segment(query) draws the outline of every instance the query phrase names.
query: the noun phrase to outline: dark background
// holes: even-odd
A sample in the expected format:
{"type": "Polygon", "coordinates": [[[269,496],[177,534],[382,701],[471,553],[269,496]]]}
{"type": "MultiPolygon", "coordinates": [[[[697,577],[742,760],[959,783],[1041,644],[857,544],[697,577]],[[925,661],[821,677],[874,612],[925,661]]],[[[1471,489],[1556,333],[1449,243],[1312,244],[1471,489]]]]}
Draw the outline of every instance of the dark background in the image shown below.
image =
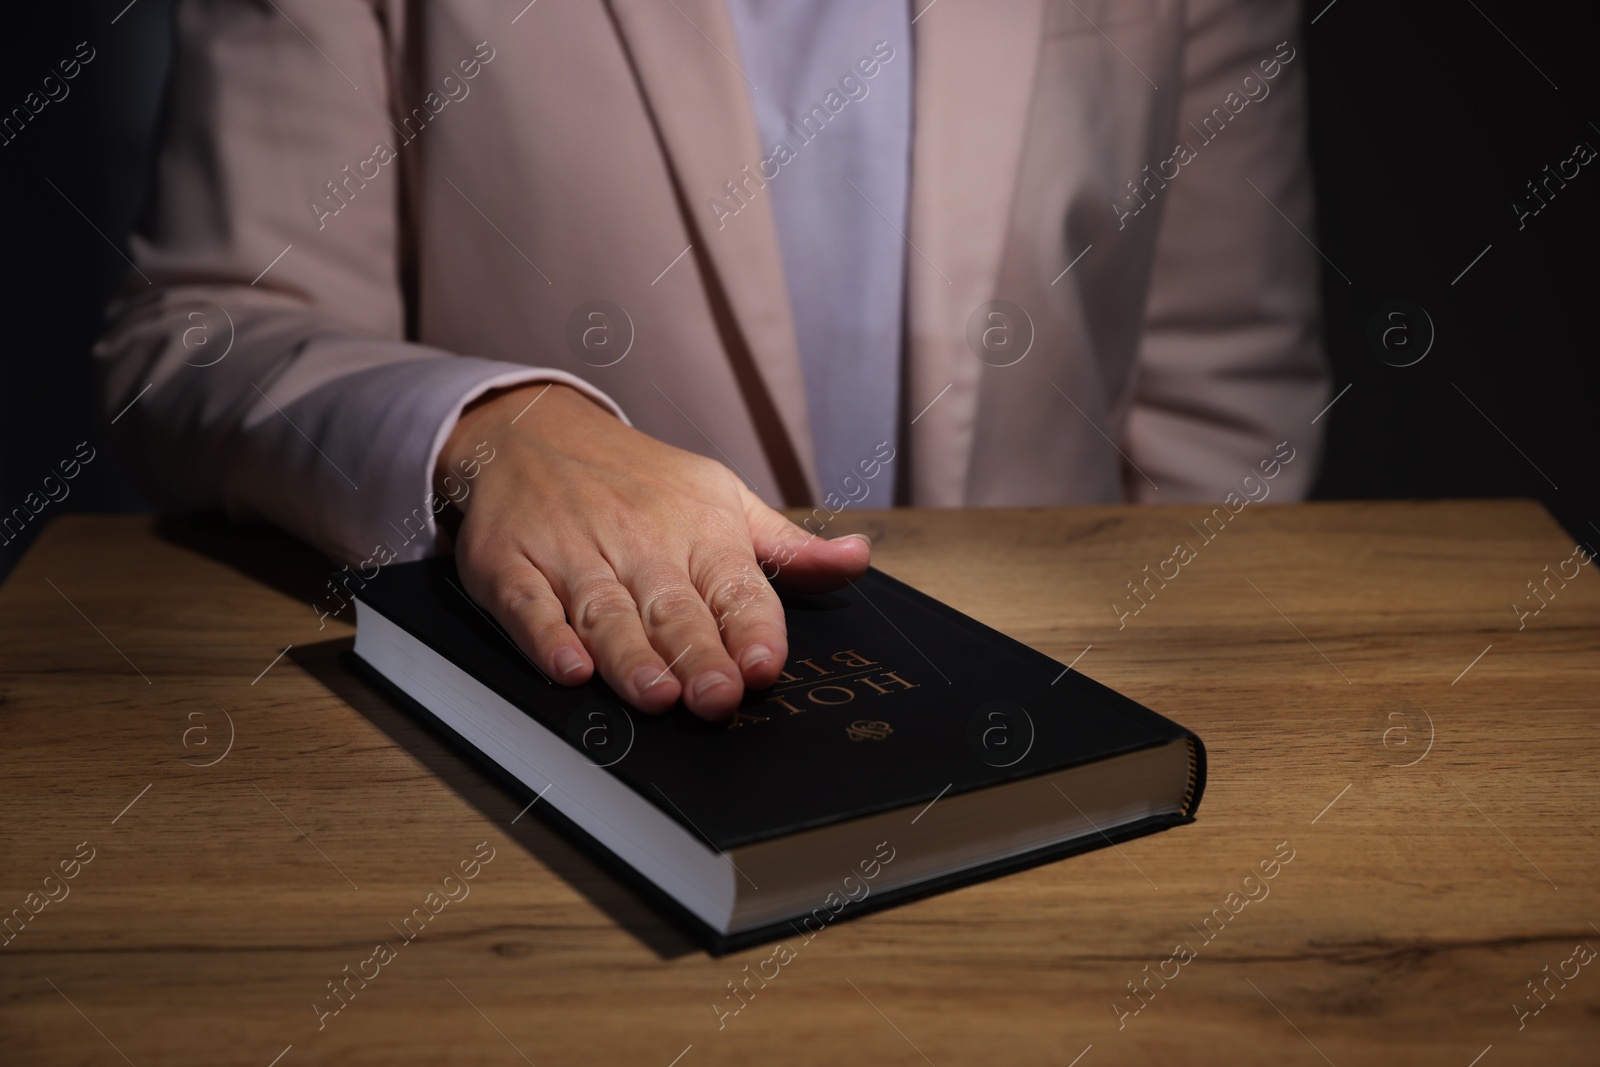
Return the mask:
{"type": "MultiPolygon", "coordinates": [[[[1600,159],[1585,167],[1519,230],[1512,202],[1527,198],[1526,183],[1571,156],[1579,141],[1600,148],[1591,34],[1551,7],[1494,0],[1408,3],[1310,0],[1304,15],[1312,94],[1311,132],[1319,202],[1317,246],[1325,258],[1326,338],[1339,398],[1319,423],[1329,429],[1329,451],[1315,495],[1320,498],[1534,497],[1593,551],[1600,540],[1600,507],[1593,470],[1592,242],[1600,196],[1600,159]],[[1368,343],[1369,321],[1394,300],[1422,308],[1436,335],[1425,358],[1411,366],[1392,366],[1368,343]]],[[[120,252],[147,191],[150,140],[156,128],[169,53],[171,0],[83,0],[11,10],[0,55],[0,113],[7,113],[85,39],[97,51],[62,101],[48,105],[13,142],[0,146],[0,204],[4,204],[0,291],[0,513],[8,512],[86,438],[99,452],[60,504],[51,503],[19,540],[0,548],[1,578],[48,519],[71,510],[143,510],[143,504],[105,440],[93,397],[88,350],[102,328],[101,311],[128,267],[120,252]]],[[[1425,346],[1427,323],[1413,310],[1407,319],[1388,319],[1392,363],[1425,346]]]]}

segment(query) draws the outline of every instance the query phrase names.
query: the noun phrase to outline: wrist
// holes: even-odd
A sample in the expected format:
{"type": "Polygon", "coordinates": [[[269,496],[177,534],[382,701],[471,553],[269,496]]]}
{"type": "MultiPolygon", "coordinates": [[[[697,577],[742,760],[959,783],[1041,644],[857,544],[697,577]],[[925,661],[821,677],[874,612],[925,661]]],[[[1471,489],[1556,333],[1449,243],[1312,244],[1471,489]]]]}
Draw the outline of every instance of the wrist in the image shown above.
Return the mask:
{"type": "Polygon", "coordinates": [[[540,423],[559,421],[575,414],[582,418],[600,412],[610,416],[610,411],[577,388],[558,382],[539,381],[489,390],[464,406],[440,451],[433,470],[433,484],[442,491],[445,478],[491,460],[499,446],[504,444],[515,423],[527,416],[524,426],[532,426],[535,413],[540,423]],[[529,412],[537,404],[538,412],[529,412]]]}

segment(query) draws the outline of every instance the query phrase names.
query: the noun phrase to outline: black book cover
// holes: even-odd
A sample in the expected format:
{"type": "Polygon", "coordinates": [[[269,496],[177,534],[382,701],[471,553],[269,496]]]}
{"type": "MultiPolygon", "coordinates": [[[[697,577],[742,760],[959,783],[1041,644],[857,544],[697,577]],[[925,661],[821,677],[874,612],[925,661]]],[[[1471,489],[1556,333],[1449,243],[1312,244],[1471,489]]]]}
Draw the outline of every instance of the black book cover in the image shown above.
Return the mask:
{"type": "MultiPolygon", "coordinates": [[[[873,894],[841,917],[1192,820],[1205,784],[1204,748],[1189,730],[875,569],[835,593],[811,596],[782,594],[790,647],[785,673],[770,690],[749,692],[732,721],[706,724],[680,706],[662,716],[647,716],[627,707],[597,676],[583,687],[551,683],[461,587],[451,556],[389,566],[365,583],[345,577],[356,596],[613,774],[671,819],[719,851],[851,818],[901,808],[1187,738],[1193,753],[1193,778],[1183,811],[899,890],[873,894]]],[[[717,953],[786,934],[788,924],[724,936],[711,930],[641,878],[631,878],[717,953]]],[[[418,704],[403,698],[400,704],[443,727],[418,704]]],[[[599,847],[562,819],[557,819],[590,849],[599,847]]],[[[447,737],[476,754],[476,749],[444,727],[447,737]]]]}

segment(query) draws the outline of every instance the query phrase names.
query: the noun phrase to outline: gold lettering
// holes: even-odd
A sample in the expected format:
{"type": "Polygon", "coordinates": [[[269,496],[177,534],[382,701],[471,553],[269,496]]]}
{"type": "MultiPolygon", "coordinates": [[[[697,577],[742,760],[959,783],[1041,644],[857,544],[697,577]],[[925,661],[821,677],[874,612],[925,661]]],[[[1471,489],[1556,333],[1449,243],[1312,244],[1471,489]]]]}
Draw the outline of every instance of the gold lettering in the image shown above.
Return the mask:
{"type": "Polygon", "coordinates": [[[865,667],[877,665],[875,661],[866,660],[860,653],[854,650],[846,650],[835,654],[830,658],[835,662],[839,663],[849,668],[865,667]]]}
{"type": "Polygon", "coordinates": [[[825,676],[833,672],[818,667],[811,659],[802,659],[795,662],[806,664],[808,666],[820,676],[825,676]]]}
{"type": "MultiPolygon", "coordinates": [[[[870,686],[880,695],[888,695],[891,690],[879,684],[869,677],[863,677],[856,679],[870,686]]],[[[884,672],[883,677],[892,679],[904,689],[917,688],[919,684],[908,683],[895,672],[884,672]]]]}
{"type": "Polygon", "coordinates": [[[856,695],[853,690],[843,686],[831,685],[813,688],[807,691],[807,699],[813,703],[829,706],[840,705],[852,701],[856,695]],[[844,698],[840,700],[822,700],[816,695],[823,691],[833,691],[845,694],[844,698]]]}
{"type": "Polygon", "coordinates": [[[779,696],[769,697],[767,702],[774,702],[780,704],[792,714],[798,714],[803,713],[806,709],[799,708],[790,703],[785,699],[779,696]]]}
{"type": "Polygon", "coordinates": [[[754,722],[760,722],[769,721],[770,716],[762,716],[753,714],[740,709],[736,709],[733,717],[730,721],[728,727],[730,729],[737,728],[743,725],[745,721],[754,722]]]}

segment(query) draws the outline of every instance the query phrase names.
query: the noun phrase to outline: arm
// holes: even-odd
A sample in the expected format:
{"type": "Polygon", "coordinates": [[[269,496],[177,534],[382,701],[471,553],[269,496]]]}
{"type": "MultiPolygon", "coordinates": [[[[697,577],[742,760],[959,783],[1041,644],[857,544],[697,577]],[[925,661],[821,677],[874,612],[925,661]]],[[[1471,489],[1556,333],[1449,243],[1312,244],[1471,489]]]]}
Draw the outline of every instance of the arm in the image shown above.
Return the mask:
{"type": "Polygon", "coordinates": [[[236,518],[264,518],[300,536],[342,563],[363,560],[383,538],[406,560],[437,552],[434,517],[427,503],[433,464],[462,406],[489,389],[538,379],[562,381],[610,405],[600,393],[564,372],[461,356],[405,341],[400,279],[400,161],[367,180],[344,177],[379,144],[398,141],[389,125],[385,31],[371,4],[361,0],[283,0],[278,6],[239,3],[181,4],[168,119],[150,220],[134,246],[139,268],[112,309],[116,324],[96,348],[108,418],[127,408],[114,427],[158,498],[183,507],[223,506],[236,518]],[[333,179],[345,180],[350,205],[333,218],[312,209],[333,179]]]}
{"type": "MultiPolygon", "coordinates": [[[[1318,254],[1306,239],[1315,240],[1310,172],[1305,150],[1305,55],[1297,49],[1299,5],[1203,0],[1193,3],[1176,137],[1195,151],[1161,193],[1164,212],[1126,437],[1133,460],[1161,487],[1160,500],[1218,500],[1287,440],[1297,459],[1281,467],[1274,489],[1290,498],[1303,497],[1312,484],[1321,450],[1321,431],[1310,422],[1328,400],[1329,375],[1319,340],[1318,254]],[[1216,107],[1230,118],[1218,133],[1195,130],[1216,107]]],[[[1131,498],[1147,500],[1155,494],[1136,474],[1126,480],[1131,498]]]]}
{"type": "Polygon", "coordinates": [[[181,3],[171,109],[152,224],[134,246],[140,270],[113,311],[119,321],[96,349],[104,380],[103,404],[152,484],[169,500],[273,521],[346,563],[369,559],[378,540],[405,547],[382,562],[425,556],[436,549],[429,481],[453,470],[476,470],[472,491],[456,501],[463,514],[456,549],[463,584],[551,678],[577,685],[598,671],[620,696],[646,711],[663,711],[679,700],[707,718],[731,715],[746,686],[770,686],[787,656],[782,610],[768,578],[824,589],[865,571],[870,551],[863,538],[815,539],[760,502],[722,464],[660,443],[632,429],[604,395],[564,372],[460,356],[405,340],[401,278],[400,161],[352,180],[344,169],[395,138],[388,124],[389,49],[381,16],[366,0],[277,0],[276,5],[219,1],[181,3]],[[357,181],[336,218],[312,206],[332,181],[357,181]]]}

